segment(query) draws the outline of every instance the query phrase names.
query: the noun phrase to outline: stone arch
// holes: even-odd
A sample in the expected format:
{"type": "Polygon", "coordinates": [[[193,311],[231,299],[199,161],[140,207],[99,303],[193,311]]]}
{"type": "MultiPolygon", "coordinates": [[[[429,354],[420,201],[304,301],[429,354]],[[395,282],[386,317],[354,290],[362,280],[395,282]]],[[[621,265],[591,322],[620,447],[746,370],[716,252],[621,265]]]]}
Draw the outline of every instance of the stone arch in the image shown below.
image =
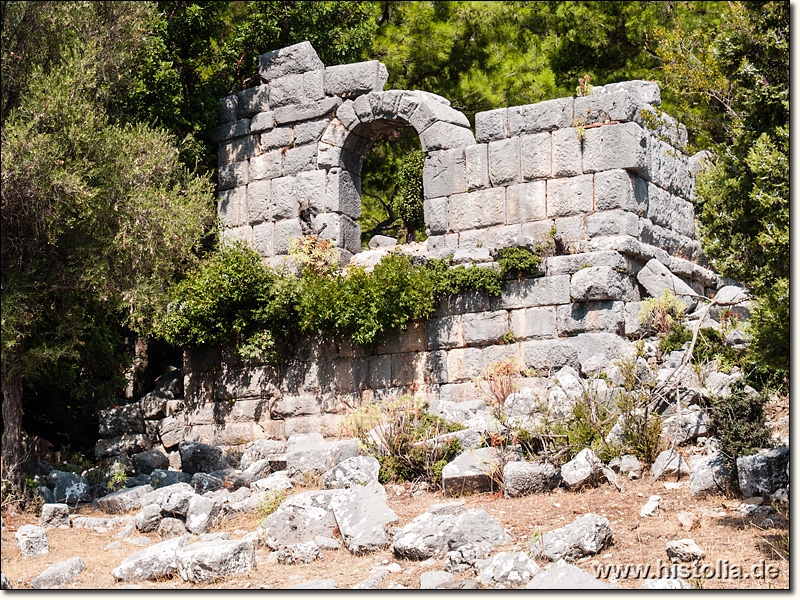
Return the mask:
{"type": "Polygon", "coordinates": [[[326,212],[315,216],[315,225],[331,227],[336,239],[352,252],[357,251],[356,236],[360,239],[360,229],[354,221],[360,214],[361,198],[360,182],[362,161],[373,144],[386,133],[401,127],[413,127],[419,136],[422,149],[426,156],[426,165],[437,151],[460,149],[475,144],[475,138],[465,115],[451,107],[448,100],[440,96],[422,91],[389,90],[364,94],[341,104],[320,138],[317,157],[318,168],[328,170],[328,180],[326,212]]]}

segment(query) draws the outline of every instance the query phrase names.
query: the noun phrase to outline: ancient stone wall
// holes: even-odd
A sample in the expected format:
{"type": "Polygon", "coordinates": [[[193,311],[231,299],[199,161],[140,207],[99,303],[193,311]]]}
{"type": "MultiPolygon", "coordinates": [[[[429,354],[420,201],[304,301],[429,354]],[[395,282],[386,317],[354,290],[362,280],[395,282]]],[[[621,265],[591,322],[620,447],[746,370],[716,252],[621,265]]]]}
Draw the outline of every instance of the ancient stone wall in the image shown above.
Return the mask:
{"type": "Polygon", "coordinates": [[[536,277],[506,283],[500,299],[472,292],[442,303],[432,320],[416,323],[369,349],[327,340],[308,340],[283,368],[243,364],[223,350],[186,355],[184,399],[159,427],[169,431],[169,447],[182,439],[225,444],[315,430],[335,436],[337,422],[354,406],[400,393],[416,393],[436,402],[474,398],[479,394],[472,380],[492,362],[513,355],[526,367],[541,371],[569,365],[585,371],[592,360],[612,358],[639,329],[638,315],[642,298],[670,287],[694,307],[693,294],[707,294],[721,285],[718,276],[706,268],[697,238],[692,200],[697,159],[685,156],[686,128],[658,110],[660,92],[655,82],[633,81],[593,88],[591,95],[481,112],[475,116],[475,136],[466,117],[441,97],[423,91],[383,90],[389,74],[377,60],[325,68],[308,42],[260,56],[261,85],[222,100],[221,126],[214,131],[219,144],[219,212],[226,240],[241,239],[253,245],[272,265],[286,262],[289,240],[314,230],[335,241],[346,261],[360,252],[360,162],[374,142],[396,127],[414,127],[425,153],[424,184],[427,257],[453,256],[454,262],[491,263],[491,250],[543,241],[555,231],[563,253],[545,259],[536,277]]]}

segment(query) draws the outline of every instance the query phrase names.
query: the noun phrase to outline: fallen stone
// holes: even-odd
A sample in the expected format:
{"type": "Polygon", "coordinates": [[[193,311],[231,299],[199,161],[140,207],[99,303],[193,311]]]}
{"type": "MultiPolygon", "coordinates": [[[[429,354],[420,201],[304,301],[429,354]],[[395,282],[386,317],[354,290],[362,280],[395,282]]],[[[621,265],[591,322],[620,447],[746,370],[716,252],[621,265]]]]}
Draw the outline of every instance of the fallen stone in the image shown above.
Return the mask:
{"type": "Polygon", "coordinates": [[[113,492],[97,500],[98,506],[105,512],[111,514],[117,514],[126,513],[138,509],[142,507],[142,499],[148,494],[154,491],[150,485],[142,485],[113,492]]]}
{"type": "Polygon", "coordinates": [[[302,564],[312,562],[321,556],[320,548],[316,543],[311,541],[285,545],[276,551],[276,557],[278,563],[285,564],[302,564]]]}
{"type": "Polygon", "coordinates": [[[141,497],[141,505],[154,504],[158,504],[164,513],[185,517],[187,513],[191,499],[196,495],[191,485],[184,483],[176,483],[150,492],[141,497]]]}
{"type": "Polygon", "coordinates": [[[599,482],[603,474],[603,463],[590,448],[586,448],[580,452],[570,461],[563,466],[561,470],[561,477],[568,490],[575,491],[599,482]]]}
{"type": "Polygon", "coordinates": [[[436,589],[444,590],[451,589],[480,589],[480,583],[475,580],[471,579],[464,579],[458,580],[452,579],[439,585],[436,589]]]}
{"type": "Polygon", "coordinates": [[[589,573],[563,561],[559,561],[533,577],[524,589],[560,589],[564,590],[571,589],[619,589],[618,586],[600,580],[589,573]]]}
{"type": "Polygon", "coordinates": [[[316,536],[333,537],[336,524],[331,508],[332,503],[341,501],[341,497],[345,493],[341,490],[323,490],[302,493],[291,497],[281,503],[277,510],[266,518],[258,528],[259,533],[263,538],[267,546],[274,550],[282,546],[304,542],[313,541],[316,536]]]}
{"type": "Polygon", "coordinates": [[[664,450],[657,457],[652,467],[652,474],[654,479],[658,479],[662,476],[673,476],[679,478],[682,476],[690,476],[691,470],[685,459],[674,450],[664,450]]]}
{"type": "Polygon", "coordinates": [[[463,453],[442,468],[442,484],[444,495],[449,496],[458,496],[475,493],[490,492],[496,488],[500,479],[499,464],[493,448],[478,448],[463,453]]]}
{"type": "Polygon", "coordinates": [[[190,483],[192,475],[179,471],[174,471],[159,469],[155,469],[150,476],[149,483],[153,489],[157,489],[170,486],[179,483],[190,483]]]}
{"type": "Polygon", "coordinates": [[[54,503],[42,505],[40,524],[43,529],[61,527],[66,528],[70,528],[69,509],[66,504],[54,503]]]}
{"type": "Polygon", "coordinates": [[[435,589],[453,578],[453,574],[442,571],[428,571],[430,572],[425,572],[420,575],[420,589],[435,589]]]}
{"type": "Polygon", "coordinates": [[[690,286],[674,275],[669,269],[656,259],[652,258],[648,262],[637,274],[637,280],[653,298],[660,298],[666,290],[672,292],[675,297],[684,302],[687,308],[687,312],[691,312],[697,304],[696,294],[690,286]]]}
{"type": "Polygon", "coordinates": [[[238,574],[249,572],[256,568],[257,562],[254,543],[250,539],[245,538],[238,540],[217,540],[203,541],[181,548],[177,553],[176,562],[178,572],[183,580],[198,583],[207,583],[238,574]]]}
{"type": "Polygon", "coordinates": [[[585,556],[596,554],[613,542],[613,536],[608,519],[598,515],[589,513],[577,519],[567,526],[546,533],[530,544],[530,550],[533,556],[542,556],[552,561],[563,559],[569,562],[573,562],[585,556]]]}
{"type": "Polygon", "coordinates": [[[780,447],[772,449],[764,449],[755,454],[739,457],[736,462],[738,474],[739,488],[744,496],[769,496],[779,489],[787,487],[788,479],[789,447],[780,447]]]}
{"type": "Polygon", "coordinates": [[[189,531],[196,534],[205,533],[216,524],[221,515],[223,503],[194,494],[190,499],[186,514],[186,526],[189,531]]]}
{"type": "Polygon", "coordinates": [[[166,517],[160,521],[157,532],[160,537],[166,539],[168,538],[179,537],[185,534],[187,530],[184,522],[179,519],[171,517],[166,517]]]}
{"type": "Polygon", "coordinates": [[[647,502],[642,508],[640,512],[640,517],[653,517],[658,516],[660,503],[662,499],[660,495],[651,495],[647,502]]]}
{"type": "Polygon", "coordinates": [[[561,480],[561,475],[559,469],[550,463],[539,461],[535,462],[513,461],[506,464],[503,470],[504,496],[509,497],[515,497],[532,494],[549,492],[558,486],[561,480]]]}
{"type": "Polygon", "coordinates": [[[374,574],[361,581],[350,588],[351,589],[378,589],[387,575],[385,571],[374,574]]]}
{"type": "Polygon", "coordinates": [[[321,536],[316,536],[313,540],[322,551],[331,550],[337,550],[341,548],[342,544],[337,540],[331,537],[321,536]]]}
{"type": "Polygon", "coordinates": [[[621,475],[624,475],[633,480],[640,478],[644,467],[642,463],[632,455],[626,455],[613,459],[607,466],[621,475]]]}
{"type": "Polygon", "coordinates": [[[371,482],[377,482],[380,468],[380,464],[376,458],[369,456],[357,456],[346,459],[323,474],[323,483],[327,489],[349,488],[358,485],[365,485],[371,482]]]}
{"type": "Polygon", "coordinates": [[[193,475],[196,473],[210,473],[230,466],[223,456],[222,450],[219,447],[201,443],[188,441],[179,442],[178,448],[181,459],[182,471],[193,475]]]}
{"type": "Polygon", "coordinates": [[[477,580],[484,586],[504,589],[509,588],[519,588],[525,585],[536,575],[543,571],[525,552],[501,552],[492,558],[488,567],[481,571],[477,580]]]}
{"type": "Polygon", "coordinates": [[[138,530],[144,533],[148,533],[157,529],[162,519],[161,507],[156,504],[151,504],[142,508],[142,509],[135,517],[135,525],[138,530]]]}
{"type": "Polygon", "coordinates": [[[688,531],[692,529],[696,522],[695,518],[689,513],[685,511],[681,511],[677,513],[676,518],[683,529],[688,531]]]}
{"type": "Polygon", "coordinates": [[[471,545],[465,545],[446,553],[444,565],[444,570],[453,573],[460,573],[474,568],[478,557],[475,547],[471,545]]]}
{"type": "Polygon", "coordinates": [[[56,471],[52,471],[49,476],[50,481],[55,482],[54,493],[54,498],[56,503],[73,503],[90,502],[92,499],[88,481],[83,477],[75,473],[56,471]]]}
{"type": "Polygon", "coordinates": [[[482,509],[469,509],[458,515],[453,526],[448,535],[448,545],[451,551],[467,545],[474,547],[479,557],[486,556],[492,549],[501,544],[508,542],[512,539],[491,515],[482,509]]]}
{"type": "Polygon", "coordinates": [[[237,490],[243,487],[249,487],[256,481],[267,478],[271,471],[271,465],[268,459],[264,458],[255,461],[249,465],[247,469],[238,474],[233,483],[233,488],[237,490]]]}
{"type": "Polygon", "coordinates": [[[239,467],[243,472],[247,470],[256,462],[262,460],[269,460],[275,456],[284,454],[286,449],[286,442],[276,440],[264,439],[252,441],[246,444],[245,449],[240,460],[239,467]]]}
{"type": "Polygon", "coordinates": [[[169,466],[169,459],[161,449],[157,448],[151,448],[151,449],[140,453],[132,454],[131,460],[137,473],[146,474],[150,474],[156,469],[167,469],[169,466]]]}
{"type": "Polygon", "coordinates": [[[128,544],[140,547],[146,547],[150,545],[152,541],[148,537],[144,536],[139,536],[137,537],[128,537],[123,539],[124,542],[128,544]]]}
{"type": "Polygon", "coordinates": [[[28,558],[45,554],[50,551],[45,529],[34,525],[21,525],[15,534],[18,550],[23,557],[28,558]]]}
{"type": "Polygon", "coordinates": [[[127,557],[119,566],[112,570],[112,575],[119,580],[129,581],[152,580],[171,575],[177,572],[177,552],[188,544],[185,536],[178,538],[172,538],[136,552],[127,557]]]}
{"type": "Polygon", "coordinates": [[[358,456],[358,444],[356,439],[326,442],[321,434],[296,434],[289,437],[286,448],[287,474],[292,480],[307,474],[321,474],[348,458],[358,456]]]}
{"type": "Polygon", "coordinates": [[[281,471],[279,472],[272,473],[267,477],[253,482],[250,487],[253,492],[272,492],[282,490],[290,490],[294,485],[287,475],[287,471],[281,471]]]}
{"type": "Polygon", "coordinates": [[[720,451],[712,454],[691,458],[690,493],[693,497],[699,498],[713,494],[722,495],[728,492],[733,482],[733,475],[729,465],[720,451]]]}
{"type": "Polygon", "coordinates": [[[78,557],[70,559],[54,564],[32,580],[30,586],[34,589],[46,589],[56,587],[73,581],[76,576],[86,568],[85,563],[78,557]]]}
{"type": "Polygon", "coordinates": [[[669,558],[676,562],[690,562],[704,558],[706,554],[692,539],[683,539],[681,540],[675,540],[667,542],[666,547],[666,552],[669,558]]]}
{"type": "Polygon", "coordinates": [[[358,555],[383,549],[390,545],[390,538],[386,526],[398,522],[398,516],[385,504],[385,492],[382,498],[372,486],[379,487],[383,492],[381,485],[374,481],[369,487],[354,486],[341,496],[341,500],[333,506],[332,511],[338,527],[347,548],[354,554],[358,555]]]}
{"type": "Polygon", "coordinates": [[[449,548],[448,540],[450,532],[455,524],[457,516],[447,514],[434,514],[427,512],[416,517],[399,531],[394,537],[392,552],[398,558],[420,561],[432,558],[441,558],[446,554],[449,548]]]}

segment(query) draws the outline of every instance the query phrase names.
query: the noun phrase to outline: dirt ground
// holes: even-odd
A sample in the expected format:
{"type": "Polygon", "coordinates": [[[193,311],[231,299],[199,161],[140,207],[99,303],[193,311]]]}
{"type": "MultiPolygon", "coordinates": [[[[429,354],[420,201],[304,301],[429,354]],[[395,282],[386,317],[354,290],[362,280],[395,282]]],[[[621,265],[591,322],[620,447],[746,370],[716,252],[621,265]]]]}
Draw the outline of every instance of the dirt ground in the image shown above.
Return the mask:
{"type": "MultiPolygon", "coordinates": [[[[482,494],[464,498],[467,508],[482,508],[491,514],[514,539],[494,551],[528,551],[528,543],[542,532],[564,526],[586,513],[602,514],[610,520],[614,538],[613,545],[598,555],[578,561],[577,566],[596,575],[598,567],[618,565],[651,565],[654,571],[661,565],[665,574],[669,562],[665,549],[666,542],[691,537],[706,553],[704,574],[709,576],[711,567],[719,571],[723,560],[729,574],[735,565],[746,572],[749,578],[692,577],[687,580],[692,586],[707,589],[787,589],[789,585],[788,541],[789,537],[788,513],[777,517],[775,525],[765,529],[757,525],[764,517],[751,521],[738,516],[732,510],[740,501],[718,497],[696,500],[689,495],[687,480],[676,489],[668,489],[663,481],[654,481],[647,473],[641,481],[623,481],[621,492],[607,484],[582,492],[570,492],[560,489],[550,494],[508,499],[495,494],[482,494]],[[640,518],[639,511],[652,493],[662,496],[661,515],[650,518],[640,518]],[[690,531],[683,529],[676,516],[681,510],[689,513],[695,522],[690,531]],[[777,572],[777,578],[767,576],[777,572]]],[[[267,560],[270,550],[261,547],[257,552],[258,567],[254,571],[209,585],[186,583],[176,576],[155,582],[137,582],[142,589],[192,589],[215,588],[239,589],[284,588],[307,580],[333,578],[341,589],[354,585],[372,574],[370,569],[397,562],[401,572],[388,574],[381,587],[392,581],[411,588],[418,587],[421,572],[443,569],[444,560],[425,566],[413,561],[396,560],[388,549],[372,555],[354,556],[344,549],[325,551],[320,560],[304,565],[281,565],[267,560]]],[[[80,555],[87,567],[66,589],[113,589],[125,584],[112,578],[111,571],[138,548],[123,541],[120,549],[104,550],[116,531],[103,533],[82,529],[48,529],[50,552],[42,556],[25,559],[18,553],[14,534],[20,525],[39,523],[34,515],[4,516],[5,529],[2,533],[2,569],[15,588],[27,588],[29,581],[54,563],[80,555]]],[[[420,491],[411,484],[401,486],[387,485],[388,505],[398,514],[401,527],[434,503],[452,501],[437,492],[420,491]]],[[[215,530],[231,532],[231,538],[238,538],[257,527],[258,520],[253,516],[231,518],[222,522],[215,530]]],[[[639,588],[643,580],[629,577],[617,579],[616,584],[623,588],[639,588]]],[[[105,516],[86,506],[77,511],[82,515],[105,516]]],[[[475,578],[473,573],[460,573],[455,578],[475,578]]],[[[154,533],[146,535],[155,542],[161,539],[154,533]]],[[[536,560],[543,568],[547,561],[536,560]]]]}

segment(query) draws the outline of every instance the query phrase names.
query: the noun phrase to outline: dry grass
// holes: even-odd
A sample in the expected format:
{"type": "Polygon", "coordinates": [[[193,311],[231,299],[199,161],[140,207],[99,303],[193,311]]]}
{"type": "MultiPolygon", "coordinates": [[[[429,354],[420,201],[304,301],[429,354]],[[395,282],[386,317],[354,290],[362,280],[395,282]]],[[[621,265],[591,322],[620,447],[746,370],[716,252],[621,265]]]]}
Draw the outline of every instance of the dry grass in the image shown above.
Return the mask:
{"type": "MultiPolygon", "coordinates": [[[[765,530],[737,516],[724,505],[735,506],[736,502],[722,498],[694,499],[688,493],[688,481],[675,491],[647,476],[641,481],[625,481],[620,493],[607,484],[590,490],[574,493],[560,489],[551,494],[508,499],[494,495],[477,495],[463,499],[468,508],[485,508],[515,539],[495,551],[527,551],[529,542],[542,532],[563,526],[589,511],[609,518],[614,534],[614,544],[600,555],[579,561],[578,566],[590,572],[598,565],[637,563],[656,565],[659,560],[666,562],[665,544],[670,540],[690,537],[707,553],[703,563],[714,563],[719,559],[747,566],[764,561],[778,566],[781,575],[775,580],[726,581],[717,579],[693,582],[705,588],[735,588],[760,589],[789,587],[788,547],[782,541],[788,539],[788,518],[780,518],[776,527],[765,530]],[[640,508],[653,493],[663,497],[661,514],[653,518],[639,518],[640,508]],[[696,523],[690,532],[683,530],[676,517],[680,510],[694,515],[696,523]]],[[[440,570],[444,561],[425,568],[412,561],[396,560],[388,550],[365,556],[354,556],[345,550],[324,551],[322,559],[306,565],[281,565],[267,560],[269,549],[257,550],[258,568],[250,573],[207,585],[186,583],[177,576],[160,581],[137,583],[142,589],[265,588],[283,588],[311,579],[334,578],[340,588],[347,588],[371,575],[370,568],[397,561],[404,572],[388,575],[384,582],[393,581],[409,587],[417,587],[422,570],[440,570]]],[[[123,542],[123,548],[104,551],[116,532],[102,533],[81,529],[48,530],[50,553],[25,560],[17,551],[14,533],[22,524],[39,524],[34,515],[4,517],[6,528],[2,533],[2,568],[16,588],[26,588],[31,579],[56,562],[80,555],[88,567],[66,588],[75,589],[109,589],[121,586],[109,573],[127,556],[140,548],[123,542]]],[[[410,484],[401,488],[387,486],[388,504],[398,514],[401,527],[434,503],[450,501],[438,492],[425,492],[414,498],[410,484]]],[[[222,523],[218,529],[231,532],[238,530],[253,531],[259,522],[252,516],[239,516],[222,523]]],[[[622,588],[639,588],[642,581],[630,579],[616,582],[622,588]]],[[[103,514],[83,507],[81,514],[99,516],[103,514]]],[[[149,539],[158,542],[158,535],[148,534],[149,539]]],[[[456,578],[468,578],[474,575],[460,574],[456,578]]]]}

